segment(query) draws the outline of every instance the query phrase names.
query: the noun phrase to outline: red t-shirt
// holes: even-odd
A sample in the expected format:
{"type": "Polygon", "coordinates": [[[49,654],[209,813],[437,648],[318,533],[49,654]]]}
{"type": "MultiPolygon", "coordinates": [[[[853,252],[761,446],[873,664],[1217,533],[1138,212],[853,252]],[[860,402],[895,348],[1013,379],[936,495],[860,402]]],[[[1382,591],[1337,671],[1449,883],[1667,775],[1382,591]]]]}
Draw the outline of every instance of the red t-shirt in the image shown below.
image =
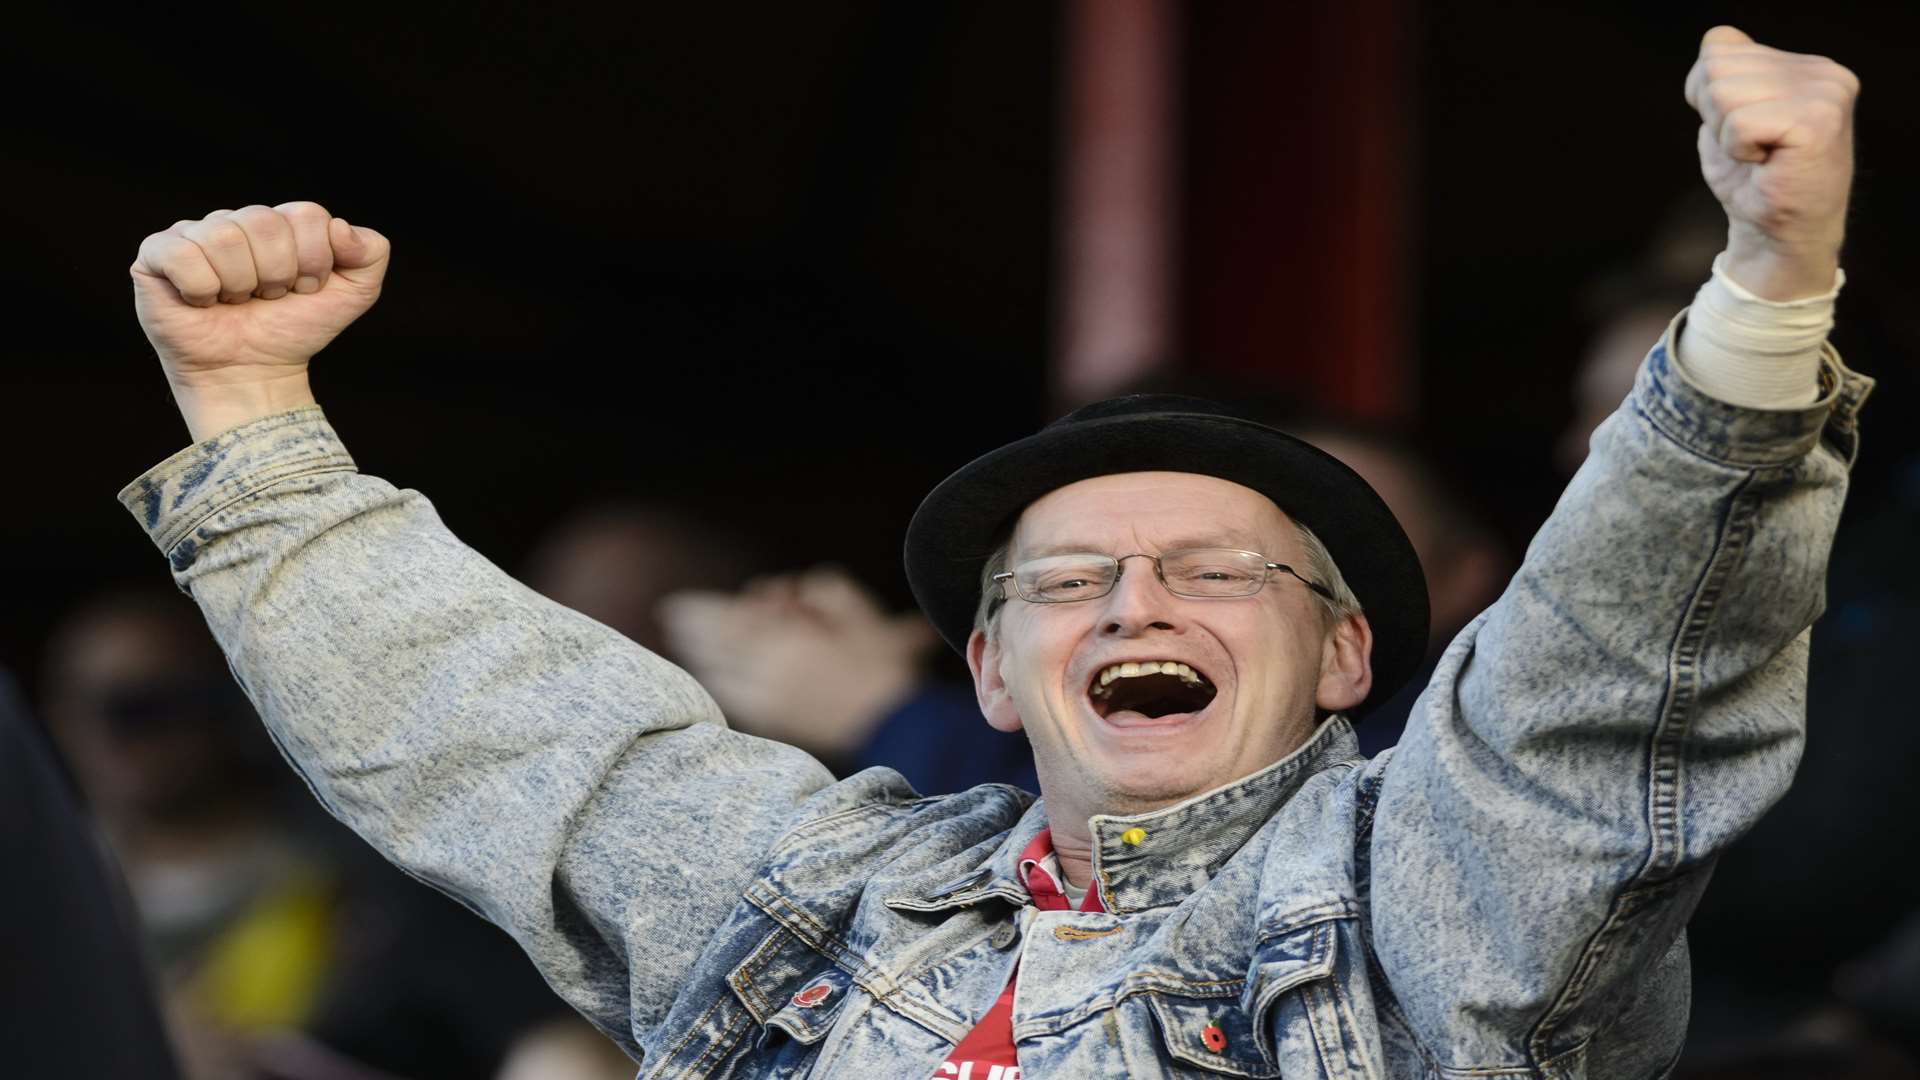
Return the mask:
{"type": "MultiPolygon", "coordinates": [[[[934,1074],[934,1080],[1022,1080],[1011,1030],[1011,1015],[1018,974],[1017,965],[1005,989],[990,1009],[956,1047],[934,1074]]],[[[1022,853],[1018,869],[1036,907],[1042,910],[1071,910],[1071,903],[1060,884],[1064,879],[1052,845],[1050,829],[1043,829],[1022,853]]],[[[1104,911],[1097,889],[1089,888],[1080,910],[1094,912],[1104,911]]]]}

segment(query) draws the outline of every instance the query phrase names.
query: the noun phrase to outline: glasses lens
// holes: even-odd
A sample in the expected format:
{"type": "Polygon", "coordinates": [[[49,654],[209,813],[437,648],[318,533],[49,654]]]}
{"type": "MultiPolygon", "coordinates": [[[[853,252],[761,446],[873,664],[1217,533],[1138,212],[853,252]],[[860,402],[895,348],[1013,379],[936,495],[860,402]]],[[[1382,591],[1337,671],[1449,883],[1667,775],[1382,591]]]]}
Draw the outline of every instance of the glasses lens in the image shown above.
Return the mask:
{"type": "Polygon", "coordinates": [[[1021,595],[1029,601],[1053,603],[1096,598],[1110,591],[1117,576],[1117,563],[1112,557],[1096,554],[1071,554],[1031,560],[1015,568],[1015,581],[1021,595]]]}
{"type": "Polygon", "coordinates": [[[1194,549],[1165,554],[1161,559],[1162,574],[1170,590],[1181,595],[1201,597],[1241,596],[1255,593],[1261,588],[1266,576],[1266,560],[1264,556],[1242,551],[1223,549],[1194,549]]]}

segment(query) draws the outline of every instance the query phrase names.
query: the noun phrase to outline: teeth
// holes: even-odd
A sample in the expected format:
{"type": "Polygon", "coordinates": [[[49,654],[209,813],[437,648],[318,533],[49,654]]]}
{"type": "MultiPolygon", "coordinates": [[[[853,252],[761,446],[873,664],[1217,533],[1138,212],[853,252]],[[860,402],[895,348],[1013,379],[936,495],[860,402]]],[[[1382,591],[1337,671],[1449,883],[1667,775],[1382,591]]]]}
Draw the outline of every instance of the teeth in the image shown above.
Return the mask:
{"type": "Polygon", "coordinates": [[[1127,662],[1110,666],[1102,670],[1099,676],[1098,688],[1104,689],[1117,679],[1157,674],[1175,675],[1191,685],[1197,685],[1204,681],[1188,664],[1171,661],[1146,661],[1142,662],[1127,662]]]}

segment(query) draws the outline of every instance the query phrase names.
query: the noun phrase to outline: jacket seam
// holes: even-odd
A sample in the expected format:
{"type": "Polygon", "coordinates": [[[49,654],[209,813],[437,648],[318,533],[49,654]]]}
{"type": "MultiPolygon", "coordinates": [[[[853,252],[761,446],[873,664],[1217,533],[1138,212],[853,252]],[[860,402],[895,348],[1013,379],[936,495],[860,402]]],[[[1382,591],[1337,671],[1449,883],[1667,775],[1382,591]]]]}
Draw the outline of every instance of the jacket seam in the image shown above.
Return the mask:
{"type": "Polygon", "coordinates": [[[1681,783],[1681,745],[1697,694],[1698,662],[1730,565],[1745,547],[1738,533],[1752,515],[1742,512],[1743,499],[1756,474],[1749,470],[1727,497],[1711,550],[1669,645],[1667,685],[1656,724],[1648,736],[1647,853],[1642,866],[1613,893],[1605,917],[1586,942],[1557,1000],[1535,1026],[1527,1053],[1538,1069],[1570,1054],[1584,1052],[1588,1039],[1560,1054],[1550,1054],[1547,1043],[1579,1005],[1605,959],[1609,945],[1639,906],[1630,902],[1644,887],[1660,882],[1660,873],[1680,857],[1677,793],[1681,783]]]}
{"type": "MultiPolygon", "coordinates": [[[[749,1015],[745,1008],[734,1010],[735,1015],[727,1021],[725,1026],[692,1061],[688,1062],[675,1073],[660,1075],[666,1080],[699,1076],[694,1070],[699,1067],[725,1043],[729,1051],[737,1044],[739,1037],[733,1033],[740,1025],[739,1021],[749,1015]]],[[[717,995],[711,1004],[668,1051],[662,1067],[670,1067],[697,1038],[715,1012],[725,1006],[727,998],[717,995]]]]}

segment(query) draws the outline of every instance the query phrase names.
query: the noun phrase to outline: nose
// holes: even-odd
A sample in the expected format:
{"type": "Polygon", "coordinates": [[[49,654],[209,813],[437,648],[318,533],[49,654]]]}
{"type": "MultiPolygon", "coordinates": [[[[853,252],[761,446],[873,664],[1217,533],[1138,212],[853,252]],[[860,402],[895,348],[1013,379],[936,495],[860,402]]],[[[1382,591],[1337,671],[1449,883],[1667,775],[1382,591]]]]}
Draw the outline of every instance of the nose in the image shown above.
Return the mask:
{"type": "Polygon", "coordinates": [[[1173,631],[1178,629],[1174,606],[1178,601],[1160,579],[1156,571],[1158,567],[1151,558],[1135,555],[1122,560],[1120,576],[1105,601],[1103,632],[1122,637],[1136,636],[1150,630],[1173,631]]]}

